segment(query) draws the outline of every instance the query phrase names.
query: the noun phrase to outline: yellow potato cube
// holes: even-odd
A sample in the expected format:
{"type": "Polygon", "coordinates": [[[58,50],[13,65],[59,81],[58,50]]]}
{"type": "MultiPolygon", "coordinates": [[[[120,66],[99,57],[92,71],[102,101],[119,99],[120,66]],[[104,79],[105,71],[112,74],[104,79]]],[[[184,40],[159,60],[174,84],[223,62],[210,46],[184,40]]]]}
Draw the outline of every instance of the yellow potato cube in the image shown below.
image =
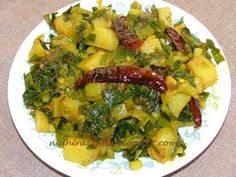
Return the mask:
{"type": "Polygon", "coordinates": [[[44,58],[48,53],[49,52],[42,47],[42,43],[44,40],[44,35],[41,35],[39,36],[34,40],[33,45],[29,53],[29,62],[36,62],[40,61],[43,57],[44,58]]]}
{"type": "Polygon", "coordinates": [[[111,28],[112,27],[112,23],[104,19],[100,18],[95,18],[97,19],[93,20],[92,24],[97,27],[107,28],[111,28]]]}
{"type": "Polygon", "coordinates": [[[159,8],[158,11],[159,19],[162,25],[165,26],[172,26],[172,16],[171,11],[169,7],[165,7],[163,8],[159,8]]]}
{"type": "Polygon", "coordinates": [[[53,113],[53,117],[63,117],[67,119],[68,120],[75,120],[77,117],[79,112],[79,108],[80,102],[78,100],[74,100],[65,95],[61,95],[60,97],[54,97],[49,106],[51,110],[52,108],[53,113]]]}
{"type": "Polygon", "coordinates": [[[95,36],[95,39],[91,41],[91,40],[86,39],[85,42],[85,44],[96,47],[103,49],[105,49],[110,51],[114,51],[118,48],[119,42],[119,38],[118,40],[117,36],[113,30],[96,26],[93,26],[95,27],[91,30],[91,34],[95,36]]]}
{"type": "Polygon", "coordinates": [[[102,92],[104,88],[105,84],[103,83],[88,83],[90,84],[86,84],[84,90],[85,90],[85,94],[88,100],[91,101],[95,101],[101,98],[102,98],[102,92]]]}
{"type": "Polygon", "coordinates": [[[50,125],[47,117],[44,113],[38,110],[36,110],[35,113],[36,129],[38,132],[44,132],[46,133],[50,132],[49,129],[49,125],[50,125]]]}
{"type": "Polygon", "coordinates": [[[172,90],[176,89],[177,85],[177,81],[172,77],[170,75],[166,77],[166,84],[168,88],[168,89],[172,90]]]}
{"type": "Polygon", "coordinates": [[[89,141],[84,139],[71,137],[66,141],[63,150],[64,148],[64,159],[70,161],[78,163],[85,166],[88,165],[94,161],[99,157],[99,150],[95,148],[90,149],[89,147],[88,149],[89,141]]]}
{"type": "Polygon", "coordinates": [[[184,93],[191,96],[195,98],[198,98],[198,94],[197,89],[190,84],[191,83],[186,82],[182,84],[177,88],[179,89],[177,89],[179,93],[184,93]]]}
{"type": "Polygon", "coordinates": [[[140,49],[141,52],[144,53],[149,54],[154,53],[157,49],[157,51],[161,51],[163,50],[159,39],[157,38],[154,37],[156,36],[150,36],[152,37],[148,37],[144,42],[140,49]]]}
{"type": "Polygon", "coordinates": [[[76,56],[80,55],[79,54],[79,50],[76,48],[76,44],[68,37],[64,35],[60,35],[56,37],[54,37],[51,41],[51,46],[52,48],[60,46],[58,47],[60,47],[66,51],[70,51],[72,53],[76,56]]]}
{"type": "Polygon", "coordinates": [[[64,15],[63,15],[56,17],[56,19],[54,21],[54,26],[58,34],[64,34],[68,36],[73,37],[75,36],[76,31],[73,24],[71,20],[69,20],[65,21],[64,19],[64,15]]]}
{"type": "Polygon", "coordinates": [[[177,147],[178,143],[178,140],[177,133],[173,128],[169,127],[163,127],[153,136],[152,140],[152,144],[149,146],[148,151],[149,155],[156,160],[162,163],[165,163],[166,161],[170,161],[174,160],[176,152],[175,151],[177,147]]]}
{"type": "Polygon", "coordinates": [[[203,90],[216,83],[217,79],[217,73],[215,65],[208,60],[208,59],[203,56],[199,56],[195,57],[187,63],[187,68],[195,77],[199,79],[199,80],[202,84],[203,90]]]}
{"type": "Polygon", "coordinates": [[[182,23],[174,27],[175,31],[176,30],[180,35],[181,33],[184,27],[185,28],[186,27],[184,23],[182,23]]]}
{"type": "Polygon", "coordinates": [[[99,51],[89,56],[79,63],[78,66],[80,68],[86,72],[87,72],[94,69],[98,67],[100,67],[104,66],[101,61],[103,54],[105,54],[105,52],[101,51],[99,51]]]}
{"type": "MultiPolygon", "coordinates": [[[[183,93],[178,93],[178,91],[176,90],[169,90],[162,94],[161,97],[164,105],[166,105],[168,107],[171,113],[174,117],[178,118],[179,115],[185,106],[187,105],[191,98],[191,96],[187,94],[183,93]]],[[[164,106],[163,108],[165,108],[164,106]]]]}

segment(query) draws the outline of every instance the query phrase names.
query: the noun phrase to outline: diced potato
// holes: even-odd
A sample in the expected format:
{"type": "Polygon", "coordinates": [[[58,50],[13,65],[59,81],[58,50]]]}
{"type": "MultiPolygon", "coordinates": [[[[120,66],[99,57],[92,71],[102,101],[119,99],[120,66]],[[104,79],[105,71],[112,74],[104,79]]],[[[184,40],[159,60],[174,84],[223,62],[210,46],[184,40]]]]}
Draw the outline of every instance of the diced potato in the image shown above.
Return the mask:
{"type": "MultiPolygon", "coordinates": [[[[103,145],[105,146],[101,146],[99,147],[100,155],[100,156],[103,160],[103,157],[111,159],[114,159],[115,155],[115,152],[112,146],[107,146],[103,145]]],[[[109,144],[108,142],[107,144],[109,144]]]]}
{"type": "Polygon", "coordinates": [[[168,107],[173,116],[177,118],[179,117],[179,115],[185,106],[187,105],[191,98],[191,96],[184,93],[179,93],[175,90],[173,91],[169,90],[162,94],[161,96],[163,103],[164,104],[168,107]]]}
{"type": "Polygon", "coordinates": [[[56,117],[57,118],[61,116],[59,107],[63,99],[63,96],[59,96],[61,97],[54,97],[50,103],[49,107],[52,111],[53,113],[53,117],[56,117]]]}
{"type": "Polygon", "coordinates": [[[103,1],[104,0],[96,0],[96,1],[98,5],[98,7],[102,7],[103,1]]]}
{"type": "Polygon", "coordinates": [[[84,71],[87,72],[94,69],[98,67],[100,67],[104,66],[101,61],[102,60],[102,56],[106,53],[102,51],[99,51],[89,56],[79,63],[78,66],[80,68],[84,71]]]}
{"type": "Polygon", "coordinates": [[[65,20],[65,19],[64,15],[63,15],[56,17],[56,19],[54,20],[54,24],[55,30],[56,30],[58,34],[64,34],[68,36],[73,38],[74,36],[75,38],[76,31],[74,27],[73,22],[70,20],[65,20]]]}
{"type": "Polygon", "coordinates": [[[88,56],[92,54],[93,54],[98,51],[98,48],[90,46],[90,47],[87,48],[86,53],[88,56]]]}
{"type": "Polygon", "coordinates": [[[166,77],[166,84],[168,88],[168,89],[172,90],[176,89],[177,86],[177,82],[174,78],[169,75],[166,77]]]}
{"type": "Polygon", "coordinates": [[[183,93],[176,93],[173,97],[168,104],[168,106],[170,110],[175,117],[179,117],[179,115],[185,106],[187,105],[191,98],[192,97],[188,95],[183,93]]]}
{"type": "Polygon", "coordinates": [[[101,98],[102,98],[102,92],[105,86],[105,84],[103,83],[88,83],[90,84],[86,84],[84,90],[85,90],[85,94],[88,100],[91,101],[95,101],[101,98]]]}
{"type": "Polygon", "coordinates": [[[48,54],[48,51],[46,50],[42,47],[42,43],[44,40],[44,36],[43,34],[39,36],[34,40],[33,45],[29,53],[29,62],[38,62],[48,54]]]}
{"type": "MultiPolygon", "coordinates": [[[[88,26],[89,28],[89,23],[87,21],[83,20],[83,16],[79,13],[79,11],[73,9],[72,7],[71,14],[69,17],[67,17],[64,15],[62,15],[56,18],[54,22],[54,26],[58,34],[64,34],[74,39],[76,39],[78,36],[77,31],[77,27],[81,25],[81,24],[85,24],[87,28],[88,26]],[[69,19],[66,19],[67,18],[69,19]]],[[[83,31],[83,33],[87,32],[88,29],[87,29],[83,31]]]]}
{"type": "Polygon", "coordinates": [[[158,51],[163,51],[161,44],[159,39],[154,36],[151,36],[147,38],[144,42],[140,49],[141,52],[144,53],[149,54],[153,53],[157,50],[158,51]]]}
{"type": "Polygon", "coordinates": [[[80,104],[79,101],[71,99],[72,98],[66,97],[63,101],[61,108],[61,110],[63,110],[62,114],[64,114],[63,117],[69,119],[76,119],[76,118],[78,114],[79,104],[80,104]],[[64,107],[64,111],[63,109],[64,107]]]}
{"type": "Polygon", "coordinates": [[[174,27],[175,30],[180,34],[181,34],[182,30],[186,27],[184,23],[182,23],[174,27]]]}
{"type": "Polygon", "coordinates": [[[175,117],[179,117],[179,115],[185,106],[187,105],[191,98],[192,97],[188,95],[183,93],[176,93],[172,99],[168,104],[168,106],[170,110],[175,117]]]}
{"type": "Polygon", "coordinates": [[[69,51],[75,55],[76,56],[80,55],[79,54],[79,52],[77,48],[75,43],[68,37],[64,35],[60,35],[56,37],[54,37],[51,41],[51,47],[53,48],[58,46],[65,50],[69,51]]]}
{"type": "Polygon", "coordinates": [[[176,155],[176,149],[178,144],[178,140],[177,133],[173,128],[169,127],[163,127],[154,135],[152,139],[152,143],[150,147],[148,148],[148,152],[151,157],[162,163],[164,163],[169,160],[174,160],[174,159],[176,155]]]}
{"type": "Polygon", "coordinates": [[[196,86],[197,93],[199,94],[203,92],[203,85],[201,81],[197,78],[195,78],[194,82],[196,86]]]}
{"type": "Polygon", "coordinates": [[[86,116],[82,114],[79,114],[76,119],[76,121],[80,123],[81,124],[83,124],[85,122],[86,116]]]}
{"type": "Polygon", "coordinates": [[[163,8],[159,8],[158,11],[159,19],[163,27],[164,25],[164,27],[167,26],[169,27],[172,26],[172,16],[171,11],[169,7],[165,7],[163,8]]]}
{"type": "Polygon", "coordinates": [[[198,93],[196,88],[192,86],[189,82],[183,79],[179,79],[178,83],[177,85],[177,81],[172,77],[167,75],[166,82],[168,89],[165,93],[161,95],[162,101],[163,102],[162,111],[166,112],[167,114],[171,113],[173,116],[177,118],[183,109],[188,103],[190,101],[191,97],[198,98],[198,93]]]}
{"type": "Polygon", "coordinates": [[[67,120],[71,120],[71,119],[75,120],[77,117],[79,112],[79,108],[80,102],[76,100],[74,100],[65,95],[61,95],[60,97],[53,98],[52,102],[50,104],[50,108],[52,109],[53,113],[53,117],[63,117],[67,119],[67,120]]]}
{"type": "Polygon", "coordinates": [[[112,27],[112,23],[104,19],[100,18],[96,18],[96,19],[92,21],[92,24],[97,27],[108,28],[108,29],[112,27]]]}
{"type": "Polygon", "coordinates": [[[119,42],[117,36],[113,30],[96,26],[93,29],[92,27],[91,34],[94,35],[95,35],[95,39],[91,41],[91,40],[86,39],[85,42],[85,44],[96,47],[103,49],[109,50],[110,51],[114,51],[118,48],[119,42]]]}
{"type": "Polygon", "coordinates": [[[133,160],[135,161],[130,161],[129,164],[129,168],[132,170],[137,170],[143,167],[143,164],[141,160],[133,160]]]}
{"type": "Polygon", "coordinates": [[[113,117],[118,121],[125,118],[129,117],[130,115],[127,110],[126,107],[127,106],[123,103],[118,105],[117,105],[112,109],[111,116],[113,117]]]}
{"type": "Polygon", "coordinates": [[[157,148],[159,152],[166,155],[171,155],[174,151],[176,143],[177,145],[178,140],[177,133],[173,128],[169,127],[163,127],[156,133],[152,139],[153,144],[155,148],[157,148]],[[166,141],[166,145],[165,143],[166,141]]]}
{"type": "Polygon", "coordinates": [[[149,146],[147,150],[148,150],[148,153],[150,157],[158,161],[159,162],[165,163],[166,162],[162,162],[162,160],[164,157],[165,156],[159,153],[159,152],[154,149],[154,147],[150,146],[149,146]]]}
{"type": "Polygon", "coordinates": [[[65,144],[64,149],[64,159],[70,161],[78,163],[85,166],[88,165],[94,161],[99,157],[99,150],[95,148],[93,149],[88,148],[88,145],[89,141],[84,139],[79,138],[75,138],[71,137],[70,139],[69,137],[65,144]]]}
{"type": "Polygon", "coordinates": [[[36,110],[35,113],[36,129],[38,132],[44,132],[46,133],[50,132],[49,127],[50,124],[49,123],[47,116],[42,112],[38,110],[36,110]]]}
{"type": "Polygon", "coordinates": [[[70,37],[74,39],[77,37],[77,27],[81,24],[87,24],[88,26],[88,22],[83,20],[83,15],[80,13],[86,13],[84,14],[90,13],[85,10],[75,6],[71,10],[71,14],[69,15],[63,14],[57,17],[56,18],[53,23],[53,25],[56,31],[59,35],[62,34],[63,34],[70,37]]]}
{"type": "Polygon", "coordinates": [[[56,130],[53,124],[49,124],[49,132],[54,133],[56,132],[56,130]]]}
{"type": "Polygon", "coordinates": [[[133,8],[131,8],[129,12],[128,13],[128,14],[138,16],[141,11],[133,8]]]}
{"type": "Polygon", "coordinates": [[[199,48],[195,48],[194,51],[194,57],[202,56],[203,52],[203,49],[199,48]]]}
{"type": "Polygon", "coordinates": [[[197,77],[202,84],[203,90],[214,84],[217,80],[217,72],[214,64],[209,61],[206,57],[202,56],[198,56],[196,57],[195,57],[187,63],[187,67],[194,76],[197,77]]]}
{"type": "Polygon", "coordinates": [[[74,29],[81,24],[81,22],[83,18],[82,12],[83,13],[88,13],[90,12],[86,12],[86,10],[79,8],[81,7],[75,6],[71,9],[70,13],[71,12],[70,20],[71,20],[74,27],[74,29]]]}
{"type": "MultiPolygon", "coordinates": [[[[87,10],[82,8],[78,5],[77,5],[73,7],[72,7],[71,11],[70,11],[73,17],[74,16],[78,18],[81,16],[79,15],[83,15],[81,14],[85,15],[89,15],[91,12],[87,10]]],[[[82,19],[83,17],[84,16],[81,17],[82,19]]]]}
{"type": "Polygon", "coordinates": [[[179,93],[184,93],[191,96],[195,98],[198,98],[198,94],[197,89],[190,84],[191,83],[186,82],[182,84],[177,88],[179,89],[177,89],[179,93]]]}

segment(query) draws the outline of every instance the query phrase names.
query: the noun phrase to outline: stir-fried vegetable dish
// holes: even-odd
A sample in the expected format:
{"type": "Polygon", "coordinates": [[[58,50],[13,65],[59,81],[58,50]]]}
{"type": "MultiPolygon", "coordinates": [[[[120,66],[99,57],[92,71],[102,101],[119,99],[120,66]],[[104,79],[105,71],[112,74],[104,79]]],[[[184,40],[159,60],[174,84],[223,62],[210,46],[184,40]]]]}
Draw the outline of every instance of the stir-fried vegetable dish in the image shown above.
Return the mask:
{"type": "Polygon", "coordinates": [[[139,2],[133,2],[126,16],[119,14],[110,6],[103,6],[93,7],[91,11],[81,8],[79,3],[61,14],[54,13],[43,16],[50,28],[51,34],[47,36],[41,35],[35,39],[29,54],[30,71],[24,75],[25,87],[23,98],[26,108],[31,110],[31,113],[35,120],[37,132],[56,133],[56,145],[64,149],[64,159],[86,166],[97,160],[113,159],[116,152],[122,152],[124,158],[129,160],[131,169],[142,167],[140,157],[149,157],[161,163],[172,161],[178,156],[183,156],[186,148],[185,144],[178,132],[178,128],[188,126],[200,127],[202,120],[201,109],[205,109],[205,103],[210,93],[203,91],[216,83],[217,79],[216,65],[225,60],[220,51],[211,40],[202,41],[192,34],[182,19],[174,23],[170,8],[166,7],[159,8],[154,5],[149,9],[143,10],[139,2]]]}

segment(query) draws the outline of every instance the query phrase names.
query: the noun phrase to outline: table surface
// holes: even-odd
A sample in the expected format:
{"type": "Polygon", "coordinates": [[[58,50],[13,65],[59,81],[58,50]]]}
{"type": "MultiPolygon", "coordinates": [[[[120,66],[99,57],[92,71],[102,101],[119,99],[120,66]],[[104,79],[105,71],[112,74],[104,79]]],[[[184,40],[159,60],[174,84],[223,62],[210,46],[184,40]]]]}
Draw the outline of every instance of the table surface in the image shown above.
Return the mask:
{"type": "MultiPolygon", "coordinates": [[[[70,0],[59,0],[55,1],[45,0],[1,0],[0,13],[0,76],[0,153],[0,176],[4,177],[19,176],[50,176],[52,177],[63,176],[43,163],[35,156],[31,152],[25,145],[15,130],[9,111],[7,99],[7,85],[10,68],[15,55],[22,42],[37,24],[42,21],[42,15],[56,10],[74,1],[70,0]]],[[[230,108],[225,122],[219,134],[207,150],[191,163],[184,168],[173,174],[173,176],[197,176],[223,176],[227,177],[235,176],[236,172],[236,143],[235,139],[236,135],[236,105],[235,101],[236,87],[236,70],[234,62],[235,58],[236,38],[236,1],[232,0],[177,0],[166,0],[174,4],[190,13],[203,23],[214,35],[222,47],[227,58],[230,69],[232,82],[232,94],[230,108]]]]}

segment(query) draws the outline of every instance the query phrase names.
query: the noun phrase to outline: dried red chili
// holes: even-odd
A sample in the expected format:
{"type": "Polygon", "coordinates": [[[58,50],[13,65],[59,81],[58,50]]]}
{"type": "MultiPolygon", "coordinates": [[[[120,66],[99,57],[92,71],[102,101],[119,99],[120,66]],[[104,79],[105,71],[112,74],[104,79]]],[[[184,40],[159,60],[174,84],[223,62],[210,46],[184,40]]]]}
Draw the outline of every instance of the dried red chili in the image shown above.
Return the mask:
{"type": "Polygon", "coordinates": [[[178,32],[174,29],[170,27],[169,27],[165,29],[165,33],[169,36],[174,46],[177,51],[186,52],[186,53],[191,51],[186,45],[186,44],[182,36],[178,34],[178,32]]]}
{"type": "Polygon", "coordinates": [[[127,48],[134,50],[139,48],[143,43],[143,41],[134,36],[132,33],[130,33],[125,23],[126,21],[126,17],[124,16],[122,16],[115,20],[113,24],[114,30],[116,33],[119,39],[122,44],[123,45],[127,48]]]}
{"type": "Polygon", "coordinates": [[[201,109],[197,106],[196,102],[197,101],[193,98],[192,97],[189,103],[189,106],[192,113],[194,119],[195,127],[196,128],[200,126],[201,126],[202,120],[202,116],[200,110],[201,109]]]}
{"type": "Polygon", "coordinates": [[[103,82],[122,83],[128,83],[144,85],[148,86],[160,92],[164,92],[167,88],[162,76],[157,73],[150,70],[129,66],[122,66],[118,67],[114,66],[115,67],[103,67],[97,68],[86,73],[80,78],[75,82],[74,87],[76,88],[80,88],[86,85],[87,83],[96,82],[105,83],[103,82]]]}

